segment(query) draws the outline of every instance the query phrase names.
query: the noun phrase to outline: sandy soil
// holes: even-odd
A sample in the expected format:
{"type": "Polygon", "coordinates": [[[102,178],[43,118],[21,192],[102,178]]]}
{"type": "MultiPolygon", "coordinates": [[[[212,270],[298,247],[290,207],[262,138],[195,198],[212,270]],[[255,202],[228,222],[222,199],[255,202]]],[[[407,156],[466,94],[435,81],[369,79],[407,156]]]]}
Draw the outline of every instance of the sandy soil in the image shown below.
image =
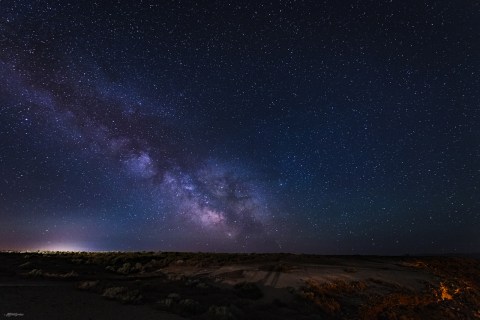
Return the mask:
{"type": "Polygon", "coordinates": [[[230,254],[146,253],[5,253],[0,253],[0,318],[21,319],[230,319],[480,319],[480,267],[477,259],[436,257],[404,257],[322,256],[275,254],[261,254],[239,255],[230,254]]]}

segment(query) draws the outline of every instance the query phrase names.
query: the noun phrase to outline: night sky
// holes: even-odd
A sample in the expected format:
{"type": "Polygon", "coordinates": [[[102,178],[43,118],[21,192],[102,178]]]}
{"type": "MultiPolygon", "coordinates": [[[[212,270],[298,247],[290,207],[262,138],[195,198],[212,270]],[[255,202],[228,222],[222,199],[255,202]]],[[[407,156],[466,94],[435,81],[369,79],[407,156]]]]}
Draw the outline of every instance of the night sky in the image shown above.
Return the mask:
{"type": "Polygon", "coordinates": [[[329,254],[404,254],[474,252],[480,248],[480,21],[480,4],[476,1],[221,1],[1,1],[0,13],[0,249],[213,251],[244,252],[285,252],[329,254]]]}

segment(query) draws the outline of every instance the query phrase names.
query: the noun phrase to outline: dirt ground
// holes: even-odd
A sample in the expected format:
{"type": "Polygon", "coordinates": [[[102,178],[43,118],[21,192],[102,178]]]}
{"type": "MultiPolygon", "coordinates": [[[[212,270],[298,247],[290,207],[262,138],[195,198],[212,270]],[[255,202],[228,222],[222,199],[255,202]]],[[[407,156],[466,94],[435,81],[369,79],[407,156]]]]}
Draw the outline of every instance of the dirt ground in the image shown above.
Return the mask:
{"type": "Polygon", "coordinates": [[[1,252],[0,257],[0,319],[250,319],[480,319],[480,261],[472,258],[438,257],[321,256],[284,254],[231,254],[144,252],[133,253],[115,252],[98,253],[52,252],[1,252]]]}

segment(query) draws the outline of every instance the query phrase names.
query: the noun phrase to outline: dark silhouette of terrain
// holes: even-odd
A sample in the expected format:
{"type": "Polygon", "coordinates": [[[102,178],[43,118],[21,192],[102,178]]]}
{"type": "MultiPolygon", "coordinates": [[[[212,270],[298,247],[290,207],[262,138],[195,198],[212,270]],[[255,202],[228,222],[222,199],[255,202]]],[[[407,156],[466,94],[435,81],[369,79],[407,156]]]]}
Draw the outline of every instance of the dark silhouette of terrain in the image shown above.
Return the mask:
{"type": "Polygon", "coordinates": [[[480,265],[477,259],[469,257],[426,256],[422,257],[331,256],[281,254],[225,254],[158,252],[109,252],[101,253],[79,252],[0,252],[0,318],[35,319],[208,319],[480,319],[480,265]]]}

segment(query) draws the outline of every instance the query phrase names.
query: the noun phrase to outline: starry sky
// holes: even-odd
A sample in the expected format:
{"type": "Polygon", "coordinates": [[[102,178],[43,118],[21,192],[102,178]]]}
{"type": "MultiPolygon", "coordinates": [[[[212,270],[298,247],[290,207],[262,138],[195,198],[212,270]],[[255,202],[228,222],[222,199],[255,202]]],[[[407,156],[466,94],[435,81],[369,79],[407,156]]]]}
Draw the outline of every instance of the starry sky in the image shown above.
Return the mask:
{"type": "Polygon", "coordinates": [[[480,248],[480,37],[480,3],[475,1],[141,1],[1,1],[0,11],[0,249],[209,251],[216,252],[284,252],[330,254],[403,254],[473,252],[480,248]]]}

